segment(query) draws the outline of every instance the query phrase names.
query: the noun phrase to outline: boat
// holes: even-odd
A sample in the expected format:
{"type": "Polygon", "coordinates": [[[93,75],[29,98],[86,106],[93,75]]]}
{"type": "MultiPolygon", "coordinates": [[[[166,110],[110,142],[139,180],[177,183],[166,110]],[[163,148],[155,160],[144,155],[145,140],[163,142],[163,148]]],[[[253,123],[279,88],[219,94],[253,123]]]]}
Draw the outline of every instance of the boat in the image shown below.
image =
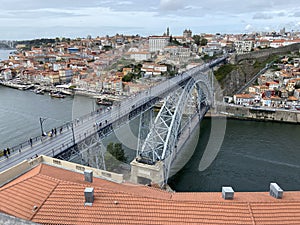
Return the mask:
{"type": "Polygon", "coordinates": [[[40,89],[35,89],[34,92],[35,94],[44,95],[44,90],[40,89]]]}
{"type": "Polygon", "coordinates": [[[96,102],[98,105],[111,106],[113,105],[113,101],[103,98],[98,98],[97,97],[96,102]]]}
{"type": "Polygon", "coordinates": [[[300,105],[296,105],[295,108],[296,110],[300,110],[300,105]]]}
{"type": "Polygon", "coordinates": [[[50,92],[49,95],[54,98],[65,98],[65,95],[60,93],[61,92],[50,92]]]}

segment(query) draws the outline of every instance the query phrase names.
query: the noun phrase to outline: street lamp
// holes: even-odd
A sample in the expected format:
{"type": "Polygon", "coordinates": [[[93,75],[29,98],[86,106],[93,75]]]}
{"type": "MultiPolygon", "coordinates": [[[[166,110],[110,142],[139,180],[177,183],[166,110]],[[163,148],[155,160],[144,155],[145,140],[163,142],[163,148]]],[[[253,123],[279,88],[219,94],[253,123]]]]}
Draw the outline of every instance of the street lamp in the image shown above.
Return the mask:
{"type": "Polygon", "coordinates": [[[46,136],[44,135],[43,126],[43,122],[47,119],[49,118],[45,118],[41,117],[39,118],[41,130],[42,134],[42,136],[46,136]]]}

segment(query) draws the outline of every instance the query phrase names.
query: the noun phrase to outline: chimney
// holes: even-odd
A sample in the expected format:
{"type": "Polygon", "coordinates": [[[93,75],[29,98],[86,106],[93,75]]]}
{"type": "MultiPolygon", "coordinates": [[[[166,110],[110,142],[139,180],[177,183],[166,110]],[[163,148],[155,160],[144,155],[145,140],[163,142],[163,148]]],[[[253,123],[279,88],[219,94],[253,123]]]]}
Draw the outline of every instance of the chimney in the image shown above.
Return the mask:
{"type": "Polygon", "coordinates": [[[93,171],[91,170],[85,170],[84,173],[84,177],[86,182],[90,182],[91,184],[93,181],[93,171]]]}
{"type": "Polygon", "coordinates": [[[283,195],[283,191],[279,186],[277,183],[270,183],[270,195],[275,198],[277,199],[281,199],[283,195]]]}
{"type": "Polygon", "coordinates": [[[235,198],[234,197],[234,189],[233,191],[232,187],[222,187],[222,198],[226,200],[231,199],[235,198]]]}
{"type": "Polygon", "coordinates": [[[85,188],[84,192],[85,200],[85,206],[92,206],[92,205],[94,201],[94,188],[85,188]]]}

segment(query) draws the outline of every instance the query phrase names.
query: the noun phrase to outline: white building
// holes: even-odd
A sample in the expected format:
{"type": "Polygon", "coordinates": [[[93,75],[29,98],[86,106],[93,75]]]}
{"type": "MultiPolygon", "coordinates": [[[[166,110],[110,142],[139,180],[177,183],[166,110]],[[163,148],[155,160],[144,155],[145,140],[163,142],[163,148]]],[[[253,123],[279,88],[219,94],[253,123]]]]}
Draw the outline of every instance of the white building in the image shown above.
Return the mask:
{"type": "Polygon", "coordinates": [[[165,47],[169,44],[169,41],[170,37],[168,36],[150,36],[149,39],[149,51],[152,52],[162,51],[164,48],[165,47]]]}
{"type": "Polygon", "coordinates": [[[131,60],[132,59],[136,61],[145,61],[151,59],[151,53],[149,52],[128,52],[128,54],[131,60]]]}
{"type": "Polygon", "coordinates": [[[238,41],[234,42],[236,52],[238,53],[236,54],[241,54],[246,53],[251,51],[253,47],[253,43],[252,41],[248,41],[244,40],[242,41],[238,41]]]}
{"type": "Polygon", "coordinates": [[[9,69],[5,69],[7,70],[2,71],[1,75],[3,76],[4,80],[6,80],[7,81],[12,79],[12,71],[9,69]]]}

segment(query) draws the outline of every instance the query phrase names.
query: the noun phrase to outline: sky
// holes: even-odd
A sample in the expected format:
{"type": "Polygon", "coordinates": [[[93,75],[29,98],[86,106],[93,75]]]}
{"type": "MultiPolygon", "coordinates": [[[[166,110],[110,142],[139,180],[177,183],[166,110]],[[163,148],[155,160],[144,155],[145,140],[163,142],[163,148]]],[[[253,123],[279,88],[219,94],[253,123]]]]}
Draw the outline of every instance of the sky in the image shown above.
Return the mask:
{"type": "Polygon", "coordinates": [[[208,33],[249,33],[255,31],[278,31],[285,26],[287,31],[300,31],[300,7],[299,0],[119,0],[121,1],[112,0],[0,0],[0,40],[20,40],[38,38],[63,37],[77,38],[76,37],[115,35],[116,33],[134,35],[138,34],[143,36],[156,35],[162,35],[169,26],[171,35],[182,35],[183,29],[191,29],[193,34],[208,33]]]}

